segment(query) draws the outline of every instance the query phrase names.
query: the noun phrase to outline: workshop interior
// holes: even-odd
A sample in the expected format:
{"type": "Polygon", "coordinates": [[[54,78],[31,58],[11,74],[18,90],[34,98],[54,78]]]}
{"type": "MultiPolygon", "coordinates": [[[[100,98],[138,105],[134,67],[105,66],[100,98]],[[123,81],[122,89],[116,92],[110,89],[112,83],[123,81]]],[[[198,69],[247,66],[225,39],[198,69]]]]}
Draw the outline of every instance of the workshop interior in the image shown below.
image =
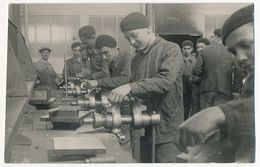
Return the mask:
{"type": "MultiPolygon", "coordinates": [[[[223,135],[219,131],[212,133],[203,144],[190,146],[188,152],[179,151],[174,153],[170,161],[166,160],[171,151],[159,155],[163,144],[173,144],[167,149],[177,149],[171,135],[175,135],[178,129],[168,123],[174,121],[179,125],[194,115],[192,99],[195,89],[185,89],[191,93],[187,96],[181,93],[181,98],[168,99],[168,103],[174,103],[173,108],[185,112],[185,102],[191,102],[189,108],[188,115],[163,114],[158,106],[161,101],[167,101],[168,96],[164,94],[173,88],[166,88],[173,80],[167,80],[159,81],[160,77],[153,81],[159,85],[150,84],[147,77],[154,75],[155,70],[163,77],[169,74],[160,69],[161,65],[153,65],[154,61],[161,62],[169,57],[150,59],[151,66],[138,63],[142,58],[138,60],[134,56],[139,53],[127,33],[138,26],[139,22],[132,25],[131,19],[127,20],[128,14],[135,12],[141,15],[139,21],[145,16],[148,20],[145,24],[149,25],[148,34],[155,34],[156,39],[160,39],[157,44],[173,46],[168,48],[178,48],[182,53],[185,46],[193,48],[191,56],[195,57],[199,52],[196,46],[198,39],[205,38],[211,42],[215,29],[221,28],[232,13],[251,4],[247,3],[179,3],[161,4],[139,3],[119,4],[113,3],[65,4],[27,4],[9,4],[8,30],[7,55],[5,144],[5,163],[147,163],[166,162],[187,163],[234,162],[234,160],[223,160],[221,149],[223,144],[223,135]],[[131,59],[127,59],[128,62],[118,61],[109,68],[110,75],[102,77],[93,74],[92,67],[98,65],[91,56],[80,62],[72,58],[76,55],[83,59],[84,51],[90,51],[81,35],[89,34],[87,27],[93,27],[95,34],[88,38],[96,38],[94,54],[99,50],[101,55],[105,55],[104,47],[112,50],[115,54],[114,47],[122,51],[108,63],[114,63],[121,53],[127,52],[131,59]],[[137,64],[132,64],[132,77],[116,71],[115,73],[127,79],[127,83],[117,80],[112,84],[124,83],[115,87],[105,86],[113,83],[108,79],[116,77],[111,70],[123,67],[130,62],[137,64]],[[117,88],[128,83],[131,87],[131,91],[121,99],[115,96],[117,88]],[[140,67],[147,68],[145,72],[138,71],[140,67]],[[154,103],[150,106],[144,105],[150,100],[154,103]],[[137,85],[144,80],[146,84],[137,85]],[[169,128],[174,132],[167,134],[169,128]],[[142,76],[141,81],[135,79],[142,76]],[[152,72],[147,71],[153,66],[152,72]],[[190,100],[184,99],[190,96],[190,100]],[[143,138],[148,135],[149,139],[143,138]],[[146,95],[141,94],[147,91],[146,95]],[[180,104],[175,106],[175,102],[180,104]]],[[[172,110],[166,102],[160,106],[172,110]]],[[[179,81],[179,77],[175,77],[179,83],[184,82],[184,77],[179,81]]],[[[166,49],[162,46],[160,51],[164,53],[166,49]]],[[[178,65],[168,69],[176,70],[178,65]]],[[[152,51],[156,43],[150,46],[152,51]]],[[[101,56],[103,63],[107,60],[101,56]]],[[[178,84],[173,87],[179,90],[178,84]]],[[[176,50],[168,53],[176,54],[176,50]]],[[[159,50],[154,53],[160,55],[159,50]]],[[[141,52],[149,52],[149,49],[141,52]]],[[[165,66],[171,64],[165,62],[165,66]]],[[[103,67],[99,67],[102,72],[103,67]]]]}

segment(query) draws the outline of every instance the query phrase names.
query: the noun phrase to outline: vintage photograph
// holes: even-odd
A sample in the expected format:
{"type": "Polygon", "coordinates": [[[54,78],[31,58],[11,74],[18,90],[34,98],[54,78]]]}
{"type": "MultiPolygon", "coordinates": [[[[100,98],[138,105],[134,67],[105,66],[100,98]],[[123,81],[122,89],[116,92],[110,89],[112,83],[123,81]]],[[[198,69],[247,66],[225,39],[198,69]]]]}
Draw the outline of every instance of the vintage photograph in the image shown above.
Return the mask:
{"type": "Polygon", "coordinates": [[[184,163],[255,163],[255,137],[254,66],[255,62],[254,33],[254,3],[54,3],[10,3],[8,7],[8,23],[6,93],[4,163],[42,163],[46,164],[55,163],[71,164],[80,163],[184,163]]]}

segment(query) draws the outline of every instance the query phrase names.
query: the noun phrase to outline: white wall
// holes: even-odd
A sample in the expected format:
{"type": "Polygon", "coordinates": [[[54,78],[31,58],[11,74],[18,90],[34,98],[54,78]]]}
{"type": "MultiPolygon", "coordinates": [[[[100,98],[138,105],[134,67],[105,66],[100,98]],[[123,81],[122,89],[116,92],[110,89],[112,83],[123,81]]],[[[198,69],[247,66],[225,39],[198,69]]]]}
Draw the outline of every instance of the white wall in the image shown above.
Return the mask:
{"type": "Polygon", "coordinates": [[[129,12],[138,11],[142,11],[142,5],[144,4],[50,4],[52,5],[44,4],[32,4],[28,5],[28,14],[31,15],[82,15],[80,16],[89,15],[105,15],[103,14],[110,15],[125,15],[129,13],[129,12]]]}

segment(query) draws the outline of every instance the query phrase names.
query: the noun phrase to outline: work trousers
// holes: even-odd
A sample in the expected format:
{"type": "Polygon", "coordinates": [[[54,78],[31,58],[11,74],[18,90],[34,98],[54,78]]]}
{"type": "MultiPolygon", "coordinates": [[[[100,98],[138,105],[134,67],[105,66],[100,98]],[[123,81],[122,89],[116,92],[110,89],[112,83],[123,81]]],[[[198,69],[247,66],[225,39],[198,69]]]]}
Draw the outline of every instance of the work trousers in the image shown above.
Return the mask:
{"type": "MultiPolygon", "coordinates": [[[[176,156],[181,153],[179,151],[173,142],[174,141],[170,142],[158,144],[155,145],[155,162],[158,163],[175,163],[176,161],[176,156]]],[[[147,137],[141,137],[140,150],[140,159],[141,163],[151,163],[152,161],[152,144],[149,142],[148,141],[147,137]]]]}

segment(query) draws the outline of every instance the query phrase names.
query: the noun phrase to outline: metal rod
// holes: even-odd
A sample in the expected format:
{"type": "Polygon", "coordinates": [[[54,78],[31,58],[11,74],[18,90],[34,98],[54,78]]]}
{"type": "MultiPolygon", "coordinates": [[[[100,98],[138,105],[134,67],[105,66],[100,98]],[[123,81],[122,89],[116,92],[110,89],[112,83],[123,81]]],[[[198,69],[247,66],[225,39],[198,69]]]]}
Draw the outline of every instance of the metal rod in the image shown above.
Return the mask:
{"type": "Polygon", "coordinates": [[[130,124],[131,125],[133,121],[133,118],[129,115],[126,116],[124,115],[121,116],[122,124],[130,124]]]}
{"type": "Polygon", "coordinates": [[[155,163],[155,125],[152,125],[152,163],[155,163]]]}
{"type": "Polygon", "coordinates": [[[68,82],[67,84],[68,80],[67,73],[66,60],[66,54],[64,54],[64,63],[65,77],[65,98],[67,101],[68,97],[68,82]]]}

